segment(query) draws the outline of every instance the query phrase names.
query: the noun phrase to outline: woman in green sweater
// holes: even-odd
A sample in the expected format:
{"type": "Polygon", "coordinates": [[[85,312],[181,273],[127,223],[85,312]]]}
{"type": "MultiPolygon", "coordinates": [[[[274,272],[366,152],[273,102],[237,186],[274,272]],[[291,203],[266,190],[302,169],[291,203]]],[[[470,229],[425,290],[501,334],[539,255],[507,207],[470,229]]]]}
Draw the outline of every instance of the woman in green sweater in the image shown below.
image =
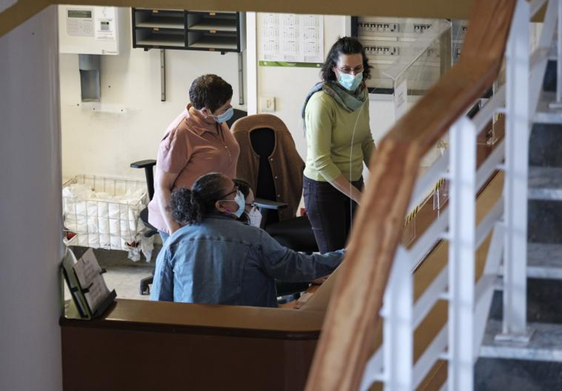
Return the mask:
{"type": "Polygon", "coordinates": [[[357,39],[350,37],[342,37],[333,45],[321,70],[322,81],[315,86],[307,96],[303,109],[307,141],[307,155],[304,173],[304,197],[307,214],[311,223],[320,251],[324,253],[344,247],[351,227],[352,216],[361,196],[363,163],[368,164],[375,148],[369,124],[369,100],[365,80],[370,78],[370,67],[363,47],[357,39]]]}

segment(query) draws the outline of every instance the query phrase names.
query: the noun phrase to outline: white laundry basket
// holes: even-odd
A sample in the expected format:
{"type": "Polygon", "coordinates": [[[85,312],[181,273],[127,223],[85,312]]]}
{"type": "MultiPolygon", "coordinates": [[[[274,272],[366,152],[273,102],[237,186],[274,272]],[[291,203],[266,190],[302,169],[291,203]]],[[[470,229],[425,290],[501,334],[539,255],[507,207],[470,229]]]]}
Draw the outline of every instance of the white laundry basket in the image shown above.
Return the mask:
{"type": "Polygon", "coordinates": [[[140,218],[140,212],[146,207],[148,202],[147,187],[145,182],[131,179],[115,178],[90,175],[79,175],[63,184],[63,202],[64,224],[66,230],[77,235],[72,240],[73,244],[87,247],[130,251],[132,247],[137,246],[144,236],[140,234],[146,229],[140,218]]]}

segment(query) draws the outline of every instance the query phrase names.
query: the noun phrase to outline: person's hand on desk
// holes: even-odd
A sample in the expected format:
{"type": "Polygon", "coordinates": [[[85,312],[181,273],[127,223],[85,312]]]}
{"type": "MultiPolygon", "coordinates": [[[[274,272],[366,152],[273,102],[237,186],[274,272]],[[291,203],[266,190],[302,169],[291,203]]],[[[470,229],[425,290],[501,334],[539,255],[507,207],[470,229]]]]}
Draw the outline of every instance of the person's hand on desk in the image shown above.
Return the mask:
{"type": "Polygon", "coordinates": [[[311,282],[312,285],[321,285],[327,280],[328,276],[324,276],[316,279],[311,282]]]}
{"type": "Polygon", "coordinates": [[[313,280],[308,288],[304,291],[300,298],[284,304],[279,305],[279,308],[300,309],[308,300],[318,289],[328,278],[330,276],[326,276],[313,280]]]}

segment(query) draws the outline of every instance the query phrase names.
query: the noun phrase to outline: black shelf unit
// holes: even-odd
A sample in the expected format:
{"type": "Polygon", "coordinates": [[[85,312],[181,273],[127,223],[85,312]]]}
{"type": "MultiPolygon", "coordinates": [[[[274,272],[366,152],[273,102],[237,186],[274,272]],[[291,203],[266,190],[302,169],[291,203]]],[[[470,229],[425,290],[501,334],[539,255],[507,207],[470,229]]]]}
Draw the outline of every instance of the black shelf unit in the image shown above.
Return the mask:
{"type": "Polygon", "coordinates": [[[192,50],[203,51],[214,51],[222,53],[233,52],[241,53],[245,48],[244,40],[245,34],[245,14],[240,12],[185,11],[181,10],[171,10],[132,8],[132,26],[133,48],[141,48],[145,50],[158,49],[192,50]]]}

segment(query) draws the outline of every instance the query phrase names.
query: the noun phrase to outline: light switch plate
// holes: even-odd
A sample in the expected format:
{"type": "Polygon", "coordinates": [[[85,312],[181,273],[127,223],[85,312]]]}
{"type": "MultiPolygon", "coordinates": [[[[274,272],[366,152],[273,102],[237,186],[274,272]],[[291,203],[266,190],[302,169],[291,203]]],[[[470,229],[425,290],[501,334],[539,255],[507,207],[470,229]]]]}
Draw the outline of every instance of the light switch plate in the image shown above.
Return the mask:
{"type": "Polygon", "coordinates": [[[261,96],[259,99],[260,107],[260,111],[263,112],[275,112],[275,97],[267,97],[261,96]]]}

